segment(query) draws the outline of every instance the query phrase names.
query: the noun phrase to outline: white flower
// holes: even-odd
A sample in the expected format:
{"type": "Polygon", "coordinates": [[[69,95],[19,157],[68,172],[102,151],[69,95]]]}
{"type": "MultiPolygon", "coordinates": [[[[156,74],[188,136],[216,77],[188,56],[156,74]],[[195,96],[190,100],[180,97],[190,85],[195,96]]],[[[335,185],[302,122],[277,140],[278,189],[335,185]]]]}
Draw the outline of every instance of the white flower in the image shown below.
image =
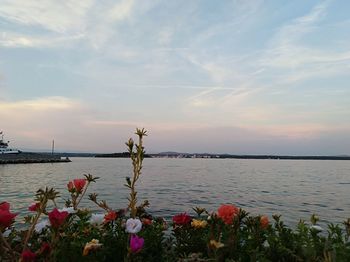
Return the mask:
{"type": "Polygon", "coordinates": [[[65,207],[61,209],[58,209],[59,212],[63,212],[64,211],[69,213],[70,214],[75,213],[78,211],[73,209],[75,208],[71,207],[65,207]]]}
{"type": "Polygon", "coordinates": [[[316,230],[320,232],[323,231],[323,228],[317,225],[314,225],[310,226],[310,228],[316,230]]]}
{"type": "Polygon", "coordinates": [[[263,243],[263,246],[267,248],[271,247],[270,246],[267,240],[266,239],[263,243]]]}
{"type": "Polygon", "coordinates": [[[126,222],[126,232],[129,233],[135,234],[139,232],[141,230],[142,226],[142,222],[138,219],[129,218],[126,222]]]}
{"type": "Polygon", "coordinates": [[[94,225],[98,225],[103,223],[105,214],[92,213],[90,218],[89,223],[94,225]]]}
{"type": "Polygon", "coordinates": [[[8,230],[4,231],[3,234],[4,237],[8,237],[10,235],[11,231],[9,228],[8,230]]]}
{"type": "Polygon", "coordinates": [[[43,229],[47,226],[50,226],[51,225],[49,221],[50,220],[44,219],[46,220],[43,220],[35,225],[35,230],[37,233],[41,233],[43,229]]]}

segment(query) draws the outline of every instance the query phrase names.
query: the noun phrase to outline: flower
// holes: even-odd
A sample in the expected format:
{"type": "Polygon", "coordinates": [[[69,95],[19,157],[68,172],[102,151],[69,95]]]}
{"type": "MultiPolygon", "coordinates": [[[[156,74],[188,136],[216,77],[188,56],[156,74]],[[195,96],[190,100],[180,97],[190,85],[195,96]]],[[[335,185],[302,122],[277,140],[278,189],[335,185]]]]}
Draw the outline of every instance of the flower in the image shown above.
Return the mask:
{"type": "Polygon", "coordinates": [[[34,228],[37,233],[41,233],[44,228],[51,225],[49,221],[50,220],[44,219],[46,220],[43,220],[35,225],[35,228],[34,228]]]}
{"type": "Polygon", "coordinates": [[[69,215],[67,211],[63,211],[61,212],[56,208],[54,208],[48,215],[51,225],[53,228],[57,228],[61,226],[64,222],[68,215],[69,215]]]}
{"type": "Polygon", "coordinates": [[[315,214],[312,214],[311,218],[310,219],[312,224],[315,225],[317,225],[315,224],[319,221],[319,217],[315,214]]]}
{"type": "Polygon", "coordinates": [[[14,218],[18,215],[10,212],[10,204],[6,202],[2,202],[0,205],[0,228],[6,228],[10,226],[14,221],[14,218]]]}
{"type": "Polygon", "coordinates": [[[191,217],[186,213],[180,213],[182,214],[175,215],[172,219],[174,224],[179,225],[184,225],[190,223],[191,219],[191,217]]]}
{"type": "Polygon", "coordinates": [[[210,240],[209,245],[211,248],[218,249],[224,247],[224,244],[215,240],[210,240]]]}
{"type": "Polygon", "coordinates": [[[68,212],[70,214],[75,213],[78,211],[76,210],[72,207],[65,207],[61,209],[58,209],[59,212],[68,212]]]}
{"type": "Polygon", "coordinates": [[[191,226],[198,229],[201,228],[205,228],[207,225],[208,224],[207,221],[203,220],[193,219],[191,223],[191,226]]]}
{"type": "Polygon", "coordinates": [[[46,243],[48,242],[43,242],[40,248],[39,253],[40,254],[49,254],[51,252],[51,248],[50,244],[46,243]]]}
{"type": "Polygon", "coordinates": [[[70,182],[67,184],[68,191],[71,192],[74,190],[74,185],[72,181],[68,181],[70,182]]]}
{"type": "Polygon", "coordinates": [[[8,229],[6,230],[1,234],[5,237],[7,237],[11,234],[12,230],[10,229],[8,229]]]}
{"type": "Polygon", "coordinates": [[[96,239],[92,239],[90,242],[86,243],[86,244],[83,251],[83,256],[89,255],[87,254],[91,251],[89,250],[95,250],[101,247],[103,245],[98,242],[100,241],[96,239]]]}
{"type": "Polygon", "coordinates": [[[129,218],[126,222],[126,232],[134,234],[139,232],[141,230],[142,226],[142,222],[138,219],[137,218],[133,219],[134,218],[129,218]]]}
{"type": "Polygon", "coordinates": [[[140,251],[141,251],[142,247],[143,249],[144,243],[144,239],[133,234],[132,236],[131,234],[130,243],[130,249],[132,253],[136,253],[140,251]]]}
{"type": "Polygon", "coordinates": [[[145,225],[151,225],[152,224],[152,220],[147,218],[143,218],[142,220],[142,224],[145,225]]]}
{"type": "Polygon", "coordinates": [[[67,187],[69,192],[74,192],[74,189],[77,193],[81,193],[84,188],[86,184],[86,179],[74,179],[73,181],[69,181],[69,184],[68,182],[67,187]]]}
{"type": "Polygon", "coordinates": [[[24,262],[31,262],[35,261],[36,257],[36,254],[31,251],[28,249],[24,251],[23,251],[21,255],[21,261],[24,262]]]}
{"type": "Polygon", "coordinates": [[[222,219],[223,220],[225,224],[229,225],[233,223],[233,218],[238,214],[239,210],[240,209],[233,205],[221,205],[218,210],[218,217],[222,219]]]}
{"type": "Polygon", "coordinates": [[[91,215],[91,216],[89,220],[89,223],[94,225],[98,225],[103,223],[105,216],[105,214],[100,214],[94,213],[92,214],[91,215]]]}
{"type": "Polygon", "coordinates": [[[10,207],[10,204],[7,202],[2,202],[0,205],[0,210],[9,211],[10,207]]]}
{"type": "Polygon", "coordinates": [[[312,229],[320,232],[323,231],[323,228],[317,225],[314,225],[310,226],[310,229],[312,229]]]}
{"type": "Polygon", "coordinates": [[[30,211],[35,212],[39,210],[40,206],[40,202],[37,202],[32,204],[28,207],[29,212],[30,211]]]}
{"type": "Polygon", "coordinates": [[[265,215],[264,215],[260,217],[260,224],[262,229],[266,229],[267,228],[269,224],[269,220],[267,216],[265,215]]]}
{"type": "Polygon", "coordinates": [[[81,193],[83,189],[84,188],[86,183],[86,179],[74,179],[73,181],[75,188],[79,194],[80,193],[81,193]]]}
{"type": "Polygon", "coordinates": [[[117,218],[117,216],[116,212],[112,211],[111,211],[105,215],[104,218],[104,223],[107,223],[113,221],[117,218]]]}

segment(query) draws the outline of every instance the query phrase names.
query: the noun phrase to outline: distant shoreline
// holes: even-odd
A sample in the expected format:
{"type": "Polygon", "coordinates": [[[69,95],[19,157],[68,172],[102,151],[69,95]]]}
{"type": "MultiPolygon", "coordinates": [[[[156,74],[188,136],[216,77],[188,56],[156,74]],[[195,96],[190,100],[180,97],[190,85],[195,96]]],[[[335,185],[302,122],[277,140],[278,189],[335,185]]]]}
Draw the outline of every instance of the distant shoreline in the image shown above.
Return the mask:
{"type": "MultiPolygon", "coordinates": [[[[144,158],[188,158],[195,159],[199,158],[212,159],[265,159],[286,160],[350,160],[350,156],[301,156],[279,155],[244,155],[222,154],[194,153],[185,153],[167,152],[162,153],[154,154],[146,154],[144,158]]],[[[97,158],[130,158],[129,154],[126,152],[121,153],[101,154],[89,155],[97,158]]],[[[73,157],[75,155],[64,155],[73,157]]]]}
{"type": "Polygon", "coordinates": [[[199,154],[177,155],[162,155],[156,154],[158,155],[150,155],[153,157],[177,158],[198,158],[219,159],[264,159],[285,160],[350,160],[350,156],[300,156],[278,155],[242,155],[220,154],[214,154],[216,155],[208,154],[199,154]]]}

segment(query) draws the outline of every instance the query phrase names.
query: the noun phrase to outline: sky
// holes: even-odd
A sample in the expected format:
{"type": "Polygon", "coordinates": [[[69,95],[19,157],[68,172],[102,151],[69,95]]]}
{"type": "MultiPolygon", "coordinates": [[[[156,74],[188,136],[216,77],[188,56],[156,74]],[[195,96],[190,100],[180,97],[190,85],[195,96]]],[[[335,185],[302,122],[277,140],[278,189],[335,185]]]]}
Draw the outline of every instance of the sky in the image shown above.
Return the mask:
{"type": "Polygon", "coordinates": [[[57,151],[84,152],[125,152],[125,141],[133,135],[136,127],[146,128],[149,134],[145,141],[146,151],[153,153],[165,151],[246,154],[331,155],[350,154],[350,0],[313,1],[211,0],[172,1],[144,0],[60,0],[0,0],[0,127],[13,147],[30,150],[50,150],[54,138],[57,151]]]}

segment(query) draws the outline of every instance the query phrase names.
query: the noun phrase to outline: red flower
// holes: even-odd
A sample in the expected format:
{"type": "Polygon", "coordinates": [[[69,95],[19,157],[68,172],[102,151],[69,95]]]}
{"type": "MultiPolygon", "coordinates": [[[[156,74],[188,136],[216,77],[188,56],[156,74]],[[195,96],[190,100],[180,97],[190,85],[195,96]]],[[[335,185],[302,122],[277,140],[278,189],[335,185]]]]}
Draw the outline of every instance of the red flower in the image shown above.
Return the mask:
{"type": "Polygon", "coordinates": [[[143,225],[151,225],[152,224],[152,220],[147,218],[143,218],[142,221],[143,225]]]}
{"type": "Polygon", "coordinates": [[[28,207],[28,210],[31,211],[35,212],[39,210],[40,206],[40,202],[36,202],[38,203],[34,203],[28,207]]]}
{"type": "Polygon", "coordinates": [[[221,205],[218,210],[218,217],[221,218],[224,222],[224,223],[229,225],[233,223],[233,218],[238,214],[239,210],[240,209],[233,205],[221,205]]]}
{"type": "Polygon", "coordinates": [[[36,254],[30,251],[30,250],[26,250],[22,252],[21,257],[21,261],[24,262],[34,262],[36,258],[36,254]]]}
{"type": "Polygon", "coordinates": [[[0,205],[0,210],[7,211],[9,211],[10,207],[10,204],[7,202],[2,202],[0,205]]]}
{"type": "Polygon", "coordinates": [[[113,221],[117,218],[117,216],[116,212],[112,211],[111,211],[105,215],[104,218],[104,223],[107,223],[113,221]]]}
{"type": "Polygon", "coordinates": [[[50,223],[53,228],[57,228],[61,226],[65,221],[68,215],[68,212],[66,211],[59,212],[57,208],[54,208],[48,215],[50,223]]]}
{"type": "Polygon", "coordinates": [[[191,217],[186,213],[180,213],[182,214],[175,215],[172,219],[174,224],[178,225],[182,225],[189,224],[191,220],[191,217]]]}
{"type": "Polygon", "coordinates": [[[0,228],[6,228],[10,226],[13,222],[17,214],[13,213],[11,213],[9,209],[10,209],[10,204],[6,202],[2,202],[0,205],[0,228]]]}
{"type": "Polygon", "coordinates": [[[44,242],[44,244],[43,242],[39,251],[40,256],[42,254],[49,254],[51,251],[51,247],[48,243],[44,242]]]}
{"type": "Polygon", "coordinates": [[[73,192],[74,188],[75,189],[77,193],[81,193],[84,188],[86,183],[86,179],[74,179],[73,181],[69,181],[69,184],[68,182],[67,187],[69,192],[73,192]]]}
{"type": "Polygon", "coordinates": [[[265,215],[264,215],[260,217],[260,224],[262,229],[266,229],[267,228],[269,224],[269,220],[267,216],[265,215]]]}
{"type": "Polygon", "coordinates": [[[86,179],[74,179],[73,182],[76,189],[78,193],[81,193],[83,189],[84,188],[86,183],[86,179]]]}

